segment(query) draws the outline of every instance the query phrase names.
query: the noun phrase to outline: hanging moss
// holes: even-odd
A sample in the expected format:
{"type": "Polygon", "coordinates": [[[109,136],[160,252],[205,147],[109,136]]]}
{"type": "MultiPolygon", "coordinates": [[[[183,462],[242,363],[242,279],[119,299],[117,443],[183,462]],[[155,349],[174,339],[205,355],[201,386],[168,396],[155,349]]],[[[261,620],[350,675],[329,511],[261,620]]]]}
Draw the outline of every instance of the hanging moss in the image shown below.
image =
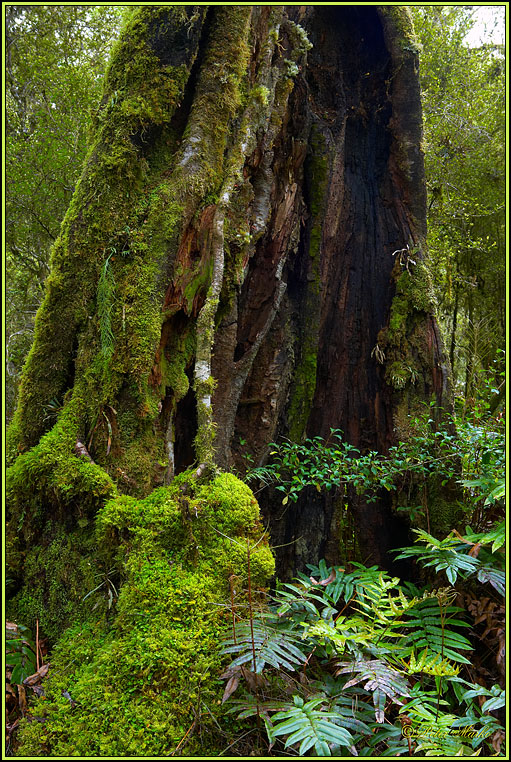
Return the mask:
{"type": "MultiPolygon", "coordinates": [[[[97,545],[107,550],[123,581],[115,607],[115,618],[111,624],[93,614],[85,624],[71,627],[60,639],[52,656],[50,677],[45,683],[46,699],[37,701],[33,713],[44,718],[44,723],[21,723],[19,755],[81,756],[163,756],[172,754],[182,740],[181,753],[214,756],[229,744],[230,734],[236,732],[232,720],[225,717],[219,704],[219,641],[231,626],[229,575],[236,576],[236,605],[241,611],[246,603],[247,563],[247,540],[251,547],[251,581],[255,596],[274,572],[274,560],[263,534],[257,503],[248,487],[230,474],[220,474],[208,486],[196,483],[191,472],[181,474],[170,487],[157,489],[143,501],[122,495],[106,504],[97,517],[97,545]]],[[[101,588],[91,598],[97,602],[106,596],[101,588]]]]}
{"type": "Polygon", "coordinates": [[[429,271],[421,253],[409,251],[405,254],[402,263],[397,259],[393,272],[396,285],[396,291],[392,302],[388,326],[379,332],[377,345],[378,351],[385,362],[385,376],[388,384],[399,391],[410,385],[430,380],[423,377],[424,368],[430,368],[431,350],[428,345],[425,315],[434,314],[436,305],[429,271]],[[410,262],[412,257],[416,257],[416,261],[410,262]]]}

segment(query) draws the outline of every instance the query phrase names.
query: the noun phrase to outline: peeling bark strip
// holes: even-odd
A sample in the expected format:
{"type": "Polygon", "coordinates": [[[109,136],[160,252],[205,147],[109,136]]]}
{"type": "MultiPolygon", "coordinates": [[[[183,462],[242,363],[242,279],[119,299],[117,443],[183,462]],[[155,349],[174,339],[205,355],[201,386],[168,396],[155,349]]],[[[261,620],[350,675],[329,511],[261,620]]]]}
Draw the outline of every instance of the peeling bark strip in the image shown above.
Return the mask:
{"type": "MultiPolygon", "coordinates": [[[[143,6],[135,9],[113,54],[83,173],[55,246],[46,297],[37,317],[35,341],[23,375],[18,411],[10,430],[11,454],[18,469],[13,526],[24,511],[23,464],[49,457],[38,516],[66,505],[72,514],[87,493],[90,507],[112,489],[143,496],[195,463],[203,474],[217,468],[242,470],[246,459],[265,463],[270,443],[280,437],[328,436],[331,427],[340,428],[354,446],[384,451],[407,433],[408,417],[423,399],[449,404],[449,370],[436,324],[423,247],[426,215],[416,46],[407,9],[395,6],[230,6],[143,6]],[[98,281],[109,263],[108,327],[98,297],[98,281]],[[65,495],[55,492],[51,475],[57,464],[70,475],[65,495]],[[62,411],[53,429],[44,411],[53,398],[62,403],[62,411]],[[103,409],[116,410],[109,434],[96,425],[103,409]],[[102,352],[101,337],[109,328],[112,351],[102,352]]],[[[357,542],[363,561],[387,563],[386,551],[406,529],[386,498],[369,505],[358,497],[313,492],[284,513],[277,495],[261,497],[275,545],[281,545],[278,574],[284,576],[323,556],[337,562],[342,532],[340,504],[348,503],[350,525],[364,529],[357,542]]]]}
{"type": "Polygon", "coordinates": [[[214,380],[211,375],[211,354],[214,335],[214,324],[218,306],[220,293],[223,281],[224,263],[224,220],[225,210],[224,205],[228,204],[230,196],[229,191],[225,190],[213,221],[212,239],[213,259],[213,272],[211,284],[206,297],[205,303],[199,314],[197,322],[197,341],[195,367],[195,387],[198,416],[198,434],[196,449],[199,463],[214,466],[214,453],[213,449],[214,431],[213,417],[211,401],[214,380]]]}

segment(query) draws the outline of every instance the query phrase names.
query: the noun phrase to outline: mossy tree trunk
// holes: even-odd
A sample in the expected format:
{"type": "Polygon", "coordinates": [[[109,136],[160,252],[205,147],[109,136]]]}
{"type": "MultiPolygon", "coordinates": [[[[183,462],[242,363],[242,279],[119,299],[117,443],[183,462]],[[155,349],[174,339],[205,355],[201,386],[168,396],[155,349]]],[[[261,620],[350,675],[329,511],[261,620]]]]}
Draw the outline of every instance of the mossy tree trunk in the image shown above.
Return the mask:
{"type": "MultiPolygon", "coordinates": [[[[18,531],[16,558],[56,517],[65,528],[87,525],[103,501],[119,493],[143,497],[195,463],[207,472],[243,467],[244,454],[263,464],[271,442],[280,437],[328,436],[331,427],[341,428],[352,445],[384,451],[406,433],[407,415],[434,395],[441,406],[448,398],[448,371],[435,320],[424,252],[425,204],[417,49],[405,7],[343,6],[145,6],[135,9],[113,53],[102,100],[96,113],[85,167],[52,253],[52,268],[20,388],[18,408],[9,432],[11,537],[18,531]]],[[[289,543],[279,558],[281,575],[321,556],[338,559],[340,535],[338,499],[315,493],[282,515],[282,504],[269,498],[262,504],[276,544],[289,543]]],[[[363,560],[385,561],[385,552],[403,529],[384,499],[371,505],[349,495],[363,560]]]]}

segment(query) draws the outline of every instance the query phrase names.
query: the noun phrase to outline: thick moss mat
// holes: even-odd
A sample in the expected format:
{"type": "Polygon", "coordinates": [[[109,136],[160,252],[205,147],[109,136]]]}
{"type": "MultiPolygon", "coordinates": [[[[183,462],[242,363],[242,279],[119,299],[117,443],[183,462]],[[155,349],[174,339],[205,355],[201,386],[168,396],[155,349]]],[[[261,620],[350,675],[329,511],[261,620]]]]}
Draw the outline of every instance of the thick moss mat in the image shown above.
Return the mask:
{"type": "MultiPolygon", "coordinates": [[[[231,596],[234,588],[236,610],[243,615],[247,601],[247,558],[250,551],[251,585],[254,597],[260,597],[274,570],[274,560],[259,519],[258,504],[249,488],[230,473],[222,473],[202,486],[186,471],[168,487],[157,489],[143,500],[122,496],[109,500],[96,516],[96,541],[109,565],[96,591],[85,591],[88,617],[68,628],[56,642],[44,696],[36,700],[20,731],[18,756],[169,756],[179,747],[180,754],[217,754],[228,746],[237,731],[233,719],[222,717],[219,644],[232,622],[231,596]]],[[[69,549],[68,561],[73,564],[73,550],[69,549]]]]}

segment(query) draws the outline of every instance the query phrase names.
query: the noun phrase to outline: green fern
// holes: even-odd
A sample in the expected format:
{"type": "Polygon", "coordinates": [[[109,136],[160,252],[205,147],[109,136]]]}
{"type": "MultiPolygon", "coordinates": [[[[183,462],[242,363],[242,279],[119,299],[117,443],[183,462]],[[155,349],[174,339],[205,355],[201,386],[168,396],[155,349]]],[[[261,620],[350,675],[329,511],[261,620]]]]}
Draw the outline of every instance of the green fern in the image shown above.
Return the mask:
{"type": "MultiPolygon", "coordinates": [[[[407,756],[410,752],[427,755],[456,747],[455,754],[472,755],[472,750],[459,741],[438,741],[425,735],[405,739],[399,726],[390,725],[387,710],[397,713],[421,731],[435,724],[455,727],[478,726],[488,734],[469,741],[472,748],[484,743],[490,731],[502,732],[493,710],[503,706],[505,696],[493,689],[489,692],[458,677],[461,665],[470,663],[465,654],[473,647],[459,630],[471,626],[460,618],[461,609],[452,604],[457,592],[451,587],[422,592],[375,568],[358,565],[350,572],[320,563],[310,573],[280,587],[270,610],[252,621],[237,625],[236,637],[224,644],[223,653],[236,657],[229,669],[247,684],[248,696],[231,702],[243,717],[256,716],[263,719],[271,745],[281,736],[286,748],[293,747],[295,755],[313,751],[318,756],[340,756],[347,752],[364,756],[407,756]],[[477,695],[488,698],[483,712],[474,699],[477,695]],[[351,745],[339,731],[343,729],[354,737],[351,745]],[[291,673],[303,664],[299,682],[291,673]],[[298,694],[290,706],[288,697],[291,690],[298,694]],[[268,670],[262,677],[253,674],[268,670]],[[453,706],[464,708],[454,713],[453,706]],[[334,668],[336,676],[327,673],[334,668]]],[[[227,698],[234,692],[231,685],[227,698]]]]}
{"type": "Polygon", "coordinates": [[[371,730],[371,734],[365,740],[365,744],[358,756],[385,757],[395,757],[408,756],[409,751],[408,742],[403,736],[399,724],[394,725],[373,723],[371,730]]]}
{"type": "Polygon", "coordinates": [[[272,717],[271,740],[278,736],[286,735],[285,748],[300,743],[298,754],[302,756],[313,747],[318,756],[332,756],[330,744],[347,747],[353,746],[354,740],[350,732],[338,724],[340,717],[336,712],[326,711],[317,708],[326,704],[324,696],[312,699],[305,703],[301,697],[293,696],[294,707],[277,713],[272,717]]]}
{"type": "Polygon", "coordinates": [[[416,658],[414,650],[410,655],[409,662],[401,658],[400,661],[405,667],[408,674],[415,674],[419,673],[431,675],[438,677],[453,677],[458,675],[460,668],[454,665],[446,659],[442,659],[439,653],[435,654],[431,657],[428,652],[427,646],[416,658]]]}
{"type": "Polygon", "coordinates": [[[458,737],[447,734],[445,735],[419,736],[420,740],[415,749],[415,754],[428,757],[478,756],[479,752],[475,752],[467,746],[466,748],[458,737]]]}
{"type": "Polygon", "coordinates": [[[450,628],[455,627],[469,627],[469,624],[454,616],[463,610],[455,606],[449,606],[441,608],[436,598],[418,601],[405,615],[405,628],[409,630],[401,644],[401,657],[407,657],[420,649],[427,648],[432,658],[437,655],[455,662],[470,664],[470,660],[461,654],[460,650],[472,650],[472,645],[465,637],[450,628]],[[448,618],[443,620],[444,614],[448,618]]]}
{"type": "Polygon", "coordinates": [[[458,576],[464,579],[476,575],[480,582],[489,582],[500,594],[505,595],[505,572],[494,565],[491,558],[485,563],[475,556],[470,555],[470,550],[475,544],[482,545],[492,543],[492,552],[498,550],[504,542],[504,527],[503,523],[489,533],[471,534],[463,537],[453,530],[449,535],[442,540],[438,540],[423,530],[419,529],[412,530],[418,535],[416,542],[425,544],[401,548],[399,553],[396,557],[397,560],[418,557],[420,563],[427,567],[434,567],[436,571],[444,571],[451,585],[456,583],[458,576]]]}
{"type": "Polygon", "coordinates": [[[334,711],[340,716],[342,725],[355,733],[364,736],[371,735],[371,725],[374,721],[374,710],[372,704],[366,701],[367,695],[363,689],[355,687],[346,694],[345,685],[346,681],[344,677],[336,678],[328,673],[324,673],[321,680],[310,681],[307,688],[312,691],[316,691],[318,695],[324,695],[327,702],[329,711],[334,711]]]}
{"type": "Polygon", "coordinates": [[[385,719],[384,711],[386,695],[393,703],[403,706],[401,698],[410,696],[407,680],[402,674],[388,664],[380,660],[369,660],[354,662],[342,662],[337,665],[336,675],[351,673],[359,673],[344,685],[345,690],[361,682],[365,682],[364,690],[372,693],[376,719],[377,723],[383,723],[385,719]]]}
{"type": "Polygon", "coordinates": [[[239,654],[230,665],[230,668],[248,663],[252,670],[256,673],[262,672],[265,666],[269,665],[278,669],[282,668],[294,671],[298,665],[304,664],[307,658],[302,649],[298,648],[297,644],[302,642],[300,636],[289,628],[280,628],[269,619],[261,621],[256,620],[251,623],[244,622],[237,626],[236,633],[236,639],[230,638],[224,641],[221,651],[221,655],[232,654],[239,654]]]}

